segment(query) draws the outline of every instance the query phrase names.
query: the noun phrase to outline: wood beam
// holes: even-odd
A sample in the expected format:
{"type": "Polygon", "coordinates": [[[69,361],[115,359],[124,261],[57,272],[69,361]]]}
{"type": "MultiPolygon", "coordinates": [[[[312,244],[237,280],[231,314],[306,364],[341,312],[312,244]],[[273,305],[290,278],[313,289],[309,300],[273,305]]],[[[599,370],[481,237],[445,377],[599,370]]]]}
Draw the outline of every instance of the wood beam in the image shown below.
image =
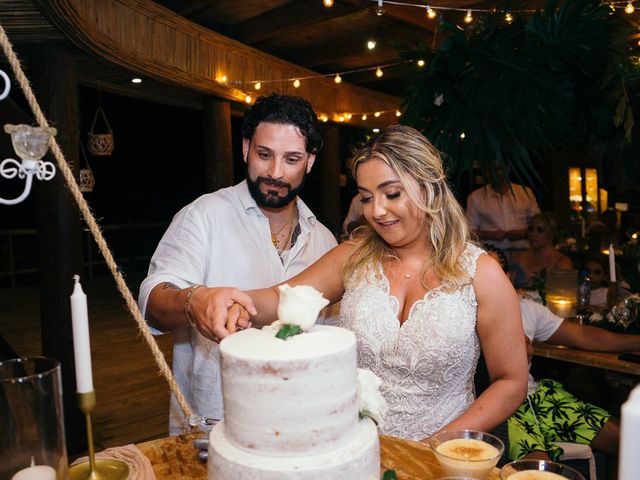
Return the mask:
{"type": "MultiPolygon", "coordinates": [[[[332,79],[317,77],[318,73],[280,59],[200,26],[155,3],[144,0],[33,0],[44,16],[81,49],[122,67],[160,81],[238,102],[244,102],[248,91],[255,95],[249,82],[261,79],[264,93],[274,92],[300,95],[309,100],[319,114],[346,111],[371,111],[396,109],[400,103],[400,98],[346,84],[336,85],[332,79]],[[294,89],[288,78],[316,77],[304,81],[299,89],[294,89]],[[227,76],[228,82],[217,81],[223,74],[227,76]]],[[[377,119],[357,123],[367,127],[380,127],[386,125],[377,119]]]]}
{"type": "Polygon", "coordinates": [[[328,21],[332,19],[350,14],[362,8],[337,2],[330,8],[326,8],[319,0],[292,0],[286,4],[236,25],[232,29],[234,38],[247,44],[253,44],[281,36],[286,32],[292,30],[297,30],[305,26],[328,21]]]}

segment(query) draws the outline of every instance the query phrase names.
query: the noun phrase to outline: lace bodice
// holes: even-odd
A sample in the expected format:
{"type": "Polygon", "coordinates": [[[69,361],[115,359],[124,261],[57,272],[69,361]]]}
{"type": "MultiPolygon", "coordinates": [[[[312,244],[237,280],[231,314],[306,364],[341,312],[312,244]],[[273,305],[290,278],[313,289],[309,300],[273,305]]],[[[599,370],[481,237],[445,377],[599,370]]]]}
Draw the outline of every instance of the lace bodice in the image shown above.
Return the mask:
{"type": "Polygon", "coordinates": [[[475,274],[477,258],[483,251],[470,243],[461,257],[462,264],[471,279],[455,291],[441,286],[430,291],[412,306],[407,320],[401,326],[398,319],[399,301],[390,294],[390,286],[381,266],[355,286],[347,289],[342,300],[339,325],[354,332],[358,341],[358,367],[373,370],[382,380],[381,392],[387,402],[389,410],[379,429],[382,434],[417,440],[427,437],[462,414],[474,400],[474,386],[473,379],[480,350],[476,329],[477,302],[471,280],[475,274]]]}

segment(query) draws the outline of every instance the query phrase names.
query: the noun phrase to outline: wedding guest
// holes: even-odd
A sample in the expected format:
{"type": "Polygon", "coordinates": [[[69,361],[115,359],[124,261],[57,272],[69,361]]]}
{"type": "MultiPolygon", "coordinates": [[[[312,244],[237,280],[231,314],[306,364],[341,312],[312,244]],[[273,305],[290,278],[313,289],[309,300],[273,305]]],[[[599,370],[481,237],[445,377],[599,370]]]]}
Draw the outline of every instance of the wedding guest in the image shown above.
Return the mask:
{"type": "Polygon", "coordinates": [[[532,216],[540,212],[536,199],[530,188],[510,182],[508,167],[497,163],[494,172],[484,172],[485,181],[489,179],[488,184],[472,192],[467,199],[466,214],[470,227],[483,242],[494,246],[503,250],[511,262],[517,253],[529,247],[527,236],[527,223],[532,216]]]}
{"type": "MultiPolygon", "coordinates": [[[[355,155],[353,170],[362,199],[363,213],[368,225],[365,235],[340,244],[303,272],[288,281],[289,285],[312,285],[333,303],[342,299],[338,324],[354,332],[357,338],[358,366],[371,370],[382,379],[381,391],[390,408],[379,428],[383,434],[423,441],[438,431],[470,429],[489,431],[509,417],[525,397],[527,377],[526,354],[517,296],[509,281],[497,263],[471,242],[463,211],[447,184],[439,152],[417,131],[407,126],[394,125],[369,140],[355,155]],[[478,398],[474,398],[474,374],[481,348],[484,353],[492,383],[478,398]]],[[[219,307],[236,301],[247,309],[255,326],[275,321],[279,290],[272,288],[246,292],[230,289],[219,289],[219,307]]],[[[213,331],[220,337],[231,334],[244,309],[234,306],[215,310],[213,331]]]]}
{"type": "MultiPolygon", "coordinates": [[[[514,460],[524,457],[558,461],[564,451],[552,442],[567,442],[588,444],[595,450],[614,457],[618,453],[620,430],[620,424],[609,412],[595,405],[582,401],[566,390],[560,382],[547,378],[537,381],[529,374],[527,398],[508,421],[509,457],[514,460]],[[565,419],[558,423],[557,418],[565,419]]],[[[640,351],[640,336],[614,333],[600,328],[568,322],[552,313],[548,308],[529,299],[521,298],[520,305],[524,330],[527,341],[527,353],[530,366],[533,353],[531,342],[545,342],[585,350],[611,352],[640,351]]],[[[509,267],[500,251],[487,250],[509,275],[509,267]]]]}
{"type": "MultiPolygon", "coordinates": [[[[141,285],[139,302],[141,310],[150,325],[162,332],[174,332],[173,369],[177,381],[189,404],[196,414],[206,418],[221,419],[223,414],[218,348],[209,313],[214,307],[211,287],[225,285],[248,289],[268,286],[281,282],[303,270],[337,244],[331,232],[320,223],[298,195],[322,145],[320,130],[316,115],[308,102],[300,97],[273,94],[259,99],[244,115],[242,152],[246,168],[246,179],[237,185],[204,195],[182,209],[174,218],[152,257],[148,276],[141,285]]],[[[170,412],[170,435],[180,434],[187,422],[173,397],[170,412]]]]}
{"type": "Polygon", "coordinates": [[[530,219],[527,229],[527,234],[530,244],[529,248],[517,254],[512,263],[511,267],[513,274],[513,282],[516,288],[524,288],[534,279],[540,276],[543,271],[551,269],[570,269],[574,267],[570,258],[558,251],[556,247],[560,239],[557,219],[552,212],[538,213],[530,219]]]}

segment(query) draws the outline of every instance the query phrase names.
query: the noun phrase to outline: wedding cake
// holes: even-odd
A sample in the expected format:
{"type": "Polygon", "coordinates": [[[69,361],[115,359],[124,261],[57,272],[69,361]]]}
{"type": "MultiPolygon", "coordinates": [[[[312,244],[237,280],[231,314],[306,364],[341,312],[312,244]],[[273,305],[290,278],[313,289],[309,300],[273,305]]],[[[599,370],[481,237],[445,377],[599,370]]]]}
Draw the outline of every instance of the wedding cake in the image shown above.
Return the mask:
{"type": "Polygon", "coordinates": [[[370,418],[360,418],[361,400],[357,393],[364,388],[358,382],[359,375],[356,365],[356,339],[352,332],[337,327],[317,325],[284,340],[276,337],[277,326],[246,330],[227,337],[220,345],[225,418],[215,426],[210,435],[208,469],[210,480],[269,480],[273,479],[320,480],[367,480],[380,478],[379,444],[376,426],[370,418]]]}

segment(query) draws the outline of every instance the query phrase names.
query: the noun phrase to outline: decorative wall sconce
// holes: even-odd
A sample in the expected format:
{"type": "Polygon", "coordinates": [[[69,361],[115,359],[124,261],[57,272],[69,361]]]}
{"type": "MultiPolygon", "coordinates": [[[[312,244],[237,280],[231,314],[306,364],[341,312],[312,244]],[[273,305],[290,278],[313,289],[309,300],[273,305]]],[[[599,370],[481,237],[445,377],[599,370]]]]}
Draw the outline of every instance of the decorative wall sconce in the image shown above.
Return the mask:
{"type": "Polygon", "coordinates": [[[14,150],[21,159],[21,163],[11,158],[4,159],[0,164],[0,174],[4,177],[10,179],[17,176],[21,179],[26,179],[24,192],[19,196],[10,200],[0,198],[0,204],[13,205],[22,202],[30,193],[34,174],[40,180],[49,180],[54,177],[56,170],[54,163],[41,160],[47,151],[50,139],[56,133],[56,129],[51,127],[32,127],[24,124],[18,125],[6,124],[3,129],[10,134],[14,150]]]}

